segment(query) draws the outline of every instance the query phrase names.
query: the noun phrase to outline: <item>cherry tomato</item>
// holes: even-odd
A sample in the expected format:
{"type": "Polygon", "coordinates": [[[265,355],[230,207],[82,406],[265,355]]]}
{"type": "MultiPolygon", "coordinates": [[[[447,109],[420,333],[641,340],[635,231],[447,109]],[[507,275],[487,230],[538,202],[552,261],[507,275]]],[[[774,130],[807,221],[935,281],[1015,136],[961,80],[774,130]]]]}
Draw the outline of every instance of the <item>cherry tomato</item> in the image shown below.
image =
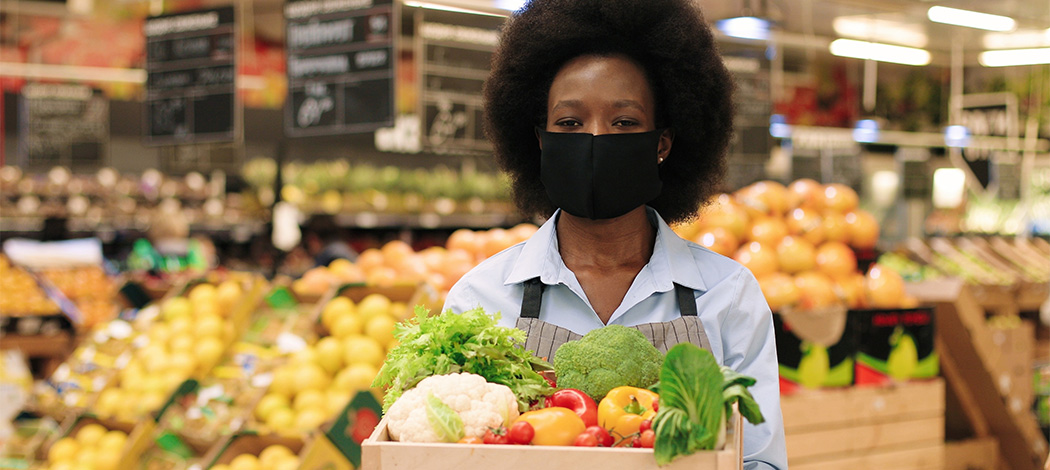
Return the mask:
{"type": "Polygon", "coordinates": [[[475,436],[467,436],[456,442],[463,444],[480,444],[484,443],[483,439],[475,436]]]}
{"type": "Polygon", "coordinates": [[[652,427],[652,422],[650,419],[646,419],[641,422],[639,428],[639,432],[645,432],[646,430],[650,430],[652,427]]]}
{"type": "Polygon", "coordinates": [[[641,441],[638,435],[636,435],[630,438],[630,447],[638,448],[642,447],[641,442],[641,441]]]}
{"type": "Polygon", "coordinates": [[[659,411],[659,404],[658,400],[654,400],[652,403],[652,411],[656,412],[659,411]]]}
{"type": "Polygon", "coordinates": [[[502,427],[496,428],[489,428],[485,433],[483,439],[484,444],[509,444],[509,441],[506,428],[502,427]]]}
{"type": "Polygon", "coordinates": [[[654,444],[655,437],[655,433],[650,428],[649,430],[643,431],[638,438],[641,448],[653,448],[654,444]]]}
{"type": "Polygon", "coordinates": [[[598,446],[598,441],[596,437],[592,434],[585,431],[578,435],[573,443],[574,446],[589,447],[594,447],[598,446]]]}
{"type": "Polygon", "coordinates": [[[521,445],[527,445],[531,443],[535,435],[535,430],[529,422],[525,421],[516,421],[510,428],[507,435],[510,443],[521,445]]]}
{"type": "Polygon", "coordinates": [[[614,439],[612,435],[610,435],[608,431],[603,428],[599,426],[591,426],[586,428],[585,432],[594,435],[597,441],[599,446],[604,447],[610,447],[614,444],[614,439]]]}

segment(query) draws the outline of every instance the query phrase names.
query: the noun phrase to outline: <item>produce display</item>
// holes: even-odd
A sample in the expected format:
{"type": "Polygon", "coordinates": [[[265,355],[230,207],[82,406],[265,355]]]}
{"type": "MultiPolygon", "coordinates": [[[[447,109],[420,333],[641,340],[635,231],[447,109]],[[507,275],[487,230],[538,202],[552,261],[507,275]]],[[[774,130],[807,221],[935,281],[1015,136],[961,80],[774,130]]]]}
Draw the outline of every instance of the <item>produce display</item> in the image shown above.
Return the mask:
{"type": "Polygon", "coordinates": [[[61,313],[58,305],[48,297],[44,291],[27,271],[20,267],[13,265],[6,256],[0,254],[0,316],[34,316],[61,313]]]}
{"type": "MultiPolygon", "coordinates": [[[[1050,245],[1044,240],[1036,238],[1031,239],[994,237],[985,238],[975,237],[955,237],[951,238],[932,238],[927,240],[909,239],[900,249],[899,257],[904,259],[900,263],[910,262],[911,269],[918,265],[924,270],[920,279],[927,279],[940,274],[956,277],[974,285],[1008,286],[1023,282],[1037,284],[1050,283],[1050,245]]],[[[908,270],[908,265],[900,268],[908,270]]]]}
{"type": "Polygon", "coordinates": [[[872,250],[878,241],[879,227],[875,217],[858,207],[858,196],[854,190],[842,184],[822,185],[810,179],[799,179],[787,186],[771,181],[760,181],[730,194],[718,194],[695,222],[674,227],[680,235],[725,256],[733,257],[755,275],[772,310],[777,311],[784,308],[819,309],[839,305],[851,308],[914,306],[916,302],[903,293],[903,281],[896,272],[873,266],[865,273],[859,272],[856,251],[872,250]]]}
{"type": "Polygon", "coordinates": [[[300,466],[300,459],[292,450],[285,446],[278,444],[274,444],[265,448],[257,455],[250,453],[244,453],[234,456],[229,463],[221,463],[210,466],[210,470],[297,470],[300,466]]]}
{"type": "Polygon", "coordinates": [[[75,470],[84,469],[107,470],[116,470],[125,454],[125,450],[128,443],[128,436],[125,432],[118,430],[111,430],[98,423],[89,423],[80,427],[70,436],[64,437],[52,443],[48,449],[45,470],[75,470]]]}
{"type": "Polygon", "coordinates": [[[81,316],[80,326],[89,329],[115,317],[119,309],[117,301],[118,286],[115,281],[106,274],[100,266],[82,266],[67,268],[50,268],[41,270],[39,274],[44,279],[53,285],[74,303],[81,316]]]}

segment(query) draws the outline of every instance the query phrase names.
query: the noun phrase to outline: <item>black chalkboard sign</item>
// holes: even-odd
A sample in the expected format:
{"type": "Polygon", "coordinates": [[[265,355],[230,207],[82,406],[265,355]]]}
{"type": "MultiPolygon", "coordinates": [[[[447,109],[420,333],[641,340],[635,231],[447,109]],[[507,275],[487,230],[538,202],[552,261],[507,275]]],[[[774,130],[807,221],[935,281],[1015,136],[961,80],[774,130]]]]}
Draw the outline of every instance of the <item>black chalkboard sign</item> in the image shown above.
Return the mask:
{"type": "Polygon", "coordinates": [[[491,145],[484,137],[482,130],[482,85],[489,74],[491,58],[498,41],[498,29],[506,18],[465,13],[423,9],[417,17],[415,31],[418,36],[415,56],[421,58],[421,73],[422,147],[434,153],[463,154],[491,153],[491,145]]]}
{"type": "Polygon", "coordinates": [[[160,145],[234,141],[237,136],[235,86],[235,12],[233,6],[158,16],[147,19],[145,26],[147,65],[145,132],[147,145],[160,145]]]}
{"type": "Polygon", "coordinates": [[[298,0],[285,3],[288,94],[284,111],[285,134],[292,137],[370,132],[392,124],[394,119],[394,38],[397,34],[393,0],[298,0]]]}
{"type": "Polygon", "coordinates": [[[47,168],[58,165],[69,167],[75,170],[97,170],[104,162],[109,136],[109,102],[100,91],[84,85],[30,83],[23,87],[20,97],[19,153],[22,168],[47,168]]]}

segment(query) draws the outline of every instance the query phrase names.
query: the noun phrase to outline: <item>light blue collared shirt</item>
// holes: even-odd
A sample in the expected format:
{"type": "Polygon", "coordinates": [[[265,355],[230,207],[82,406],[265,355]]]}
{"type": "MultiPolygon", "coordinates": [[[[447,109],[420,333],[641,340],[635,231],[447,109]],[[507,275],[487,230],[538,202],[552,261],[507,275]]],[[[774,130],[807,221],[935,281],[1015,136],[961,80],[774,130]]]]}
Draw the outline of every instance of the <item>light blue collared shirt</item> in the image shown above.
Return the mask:
{"type": "MultiPolygon", "coordinates": [[[[654,322],[668,322],[680,316],[673,284],[678,283],[695,291],[698,315],[712,346],[712,352],[718,362],[757,380],[751,390],[767,422],[756,426],[745,422],[744,457],[746,469],[772,468],[786,470],[787,461],[780,401],[778,368],[771,312],[753,275],[739,263],[679,237],[652,208],[647,208],[650,221],[658,228],[651,260],[637,275],[622,302],[612,314],[609,323],[630,326],[654,322]]],[[[465,275],[450,290],[443,309],[460,313],[481,306],[487,313],[501,312],[501,326],[514,327],[519,316],[525,281],[538,276],[546,286],[539,319],[581,334],[605,326],[597,315],[573,272],[566,267],[560,255],[555,228],[558,215],[557,211],[532,237],[485,260],[465,275]]]]}

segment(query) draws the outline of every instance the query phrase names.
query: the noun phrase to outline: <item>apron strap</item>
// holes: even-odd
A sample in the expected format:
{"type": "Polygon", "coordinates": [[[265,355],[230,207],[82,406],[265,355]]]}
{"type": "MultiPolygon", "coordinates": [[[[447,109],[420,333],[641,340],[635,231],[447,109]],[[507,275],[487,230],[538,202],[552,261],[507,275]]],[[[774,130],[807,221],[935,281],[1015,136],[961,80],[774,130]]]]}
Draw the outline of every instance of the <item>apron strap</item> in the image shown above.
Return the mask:
{"type": "Polygon", "coordinates": [[[535,277],[524,282],[524,290],[519,318],[529,318],[538,319],[540,314],[542,296],[545,286],[541,281],[539,277],[535,277]]]}
{"type": "Polygon", "coordinates": [[[693,294],[693,290],[674,282],[674,285],[681,316],[698,316],[695,299],[693,294]]]}

